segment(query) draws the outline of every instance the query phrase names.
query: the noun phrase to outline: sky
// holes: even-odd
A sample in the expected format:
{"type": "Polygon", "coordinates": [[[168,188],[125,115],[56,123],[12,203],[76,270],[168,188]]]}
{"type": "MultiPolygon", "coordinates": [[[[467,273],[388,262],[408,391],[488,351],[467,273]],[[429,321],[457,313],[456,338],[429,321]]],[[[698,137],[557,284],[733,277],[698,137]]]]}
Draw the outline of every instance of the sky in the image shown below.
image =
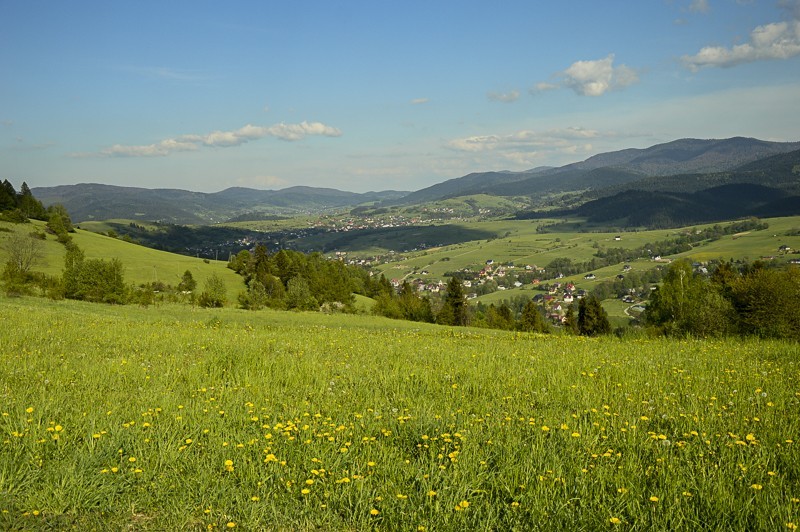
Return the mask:
{"type": "Polygon", "coordinates": [[[558,166],[617,149],[646,147],[680,138],[723,138],[742,136],[778,141],[800,141],[800,0],[488,1],[230,1],[77,1],[0,0],[0,178],[33,187],[91,183],[215,192],[232,186],[274,190],[299,185],[354,191],[415,190],[472,172],[558,166]]]}

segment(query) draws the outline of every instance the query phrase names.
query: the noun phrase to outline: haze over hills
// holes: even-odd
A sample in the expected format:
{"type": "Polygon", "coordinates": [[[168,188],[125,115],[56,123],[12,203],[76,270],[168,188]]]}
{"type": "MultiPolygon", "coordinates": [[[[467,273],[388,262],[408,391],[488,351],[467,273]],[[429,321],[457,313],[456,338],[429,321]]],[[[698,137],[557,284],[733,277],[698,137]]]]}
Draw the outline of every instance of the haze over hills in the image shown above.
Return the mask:
{"type": "Polygon", "coordinates": [[[59,203],[65,206],[75,222],[117,218],[152,221],[160,221],[179,224],[203,224],[225,221],[235,217],[248,216],[289,215],[316,212],[397,198],[408,193],[393,191],[358,193],[346,192],[333,189],[298,186],[274,191],[236,187],[213,193],[205,193],[171,189],[151,189],[98,184],[80,184],[35,188],[33,193],[46,205],[59,203]]]}
{"type": "Polygon", "coordinates": [[[543,205],[543,198],[572,193],[573,204],[586,204],[581,210],[563,211],[599,221],[625,218],[620,212],[632,213],[643,206],[645,213],[656,202],[660,202],[658,217],[630,214],[624,223],[672,219],[668,212],[676,212],[675,220],[696,221],[686,219],[692,211],[708,216],[770,215],[771,205],[783,215],[793,213],[798,202],[792,199],[800,194],[800,142],[769,142],[750,138],[737,137],[723,140],[682,139],[642,149],[629,149],[595,155],[583,161],[556,168],[542,167],[522,172],[500,171],[473,173],[412,192],[391,191],[355,193],[332,189],[299,186],[278,190],[259,190],[235,187],[211,194],[171,189],[150,189],[94,184],[67,185],[32,189],[45,205],[63,203],[76,222],[120,218],[187,224],[202,224],[255,217],[317,213],[362,205],[402,207],[479,194],[523,198],[535,209],[543,205]],[[733,185],[758,185],[760,202],[739,201],[737,194],[752,194],[756,190],[733,185]],[[724,186],[720,195],[697,194],[705,190],[724,186]],[[715,208],[705,208],[711,200],[715,208]]]}

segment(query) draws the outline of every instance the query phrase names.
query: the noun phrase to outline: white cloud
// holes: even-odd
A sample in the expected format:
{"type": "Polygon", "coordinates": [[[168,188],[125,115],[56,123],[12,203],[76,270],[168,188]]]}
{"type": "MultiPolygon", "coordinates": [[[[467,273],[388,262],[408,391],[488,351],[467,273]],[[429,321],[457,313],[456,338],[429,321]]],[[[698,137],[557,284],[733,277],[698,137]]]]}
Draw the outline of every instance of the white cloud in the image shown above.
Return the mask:
{"type": "Polygon", "coordinates": [[[411,100],[410,103],[414,105],[418,105],[427,103],[429,102],[429,98],[428,98],[422,97],[424,98],[416,98],[411,100]]]}
{"type": "Polygon", "coordinates": [[[166,156],[174,152],[189,151],[195,151],[202,147],[212,147],[221,148],[238,146],[247,142],[270,136],[289,141],[296,141],[301,140],[308,136],[319,136],[338,137],[343,133],[337,128],[318,122],[308,122],[304,121],[298,124],[289,124],[281,123],[268,127],[256,126],[248,124],[237,130],[231,131],[215,131],[204,135],[188,134],[147,145],[125,145],[115,144],[96,153],[79,153],[71,154],[72,157],[153,157],[166,156]]]}
{"type": "Polygon", "coordinates": [[[730,47],[716,46],[704,46],[696,55],[683,55],[682,60],[686,67],[695,72],[702,68],[713,67],[731,67],[746,63],[762,60],[785,59],[800,55],[800,19],[796,15],[793,20],[772,23],[757,27],[751,32],[749,42],[730,47]]]}
{"type": "Polygon", "coordinates": [[[475,136],[452,140],[446,144],[450,149],[466,152],[507,152],[515,157],[519,157],[522,153],[529,154],[541,151],[566,150],[576,150],[581,146],[585,145],[587,140],[605,135],[595,130],[573,127],[558,129],[553,129],[541,132],[526,130],[504,135],[493,135],[475,136]]]}
{"type": "Polygon", "coordinates": [[[505,103],[511,103],[515,101],[519,98],[520,94],[518,90],[513,90],[506,93],[501,93],[491,92],[487,94],[488,99],[492,101],[500,102],[505,103]]]}
{"type": "Polygon", "coordinates": [[[563,71],[556,73],[553,77],[560,78],[561,82],[556,84],[545,82],[537,83],[531,91],[533,93],[560,88],[570,88],[578,94],[586,96],[600,96],[611,90],[617,90],[639,82],[639,77],[635,70],[625,65],[614,66],[614,54],[609,54],[605,59],[578,61],[563,71]]]}

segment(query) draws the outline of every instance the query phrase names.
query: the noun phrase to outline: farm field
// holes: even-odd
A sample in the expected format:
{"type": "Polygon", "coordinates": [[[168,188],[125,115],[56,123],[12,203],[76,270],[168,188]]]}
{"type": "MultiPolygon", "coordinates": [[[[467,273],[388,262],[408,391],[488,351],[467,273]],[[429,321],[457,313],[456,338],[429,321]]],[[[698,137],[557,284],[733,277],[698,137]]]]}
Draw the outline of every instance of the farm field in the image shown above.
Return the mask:
{"type": "MultiPolygon", "coordinates": [[[[672,229],[634,232],[592,233],[569,232],[561,233],[538,233],[537,228],[543,221],[511,221],[465,223],[460,226],[466,231],[480,230],[493,236],[484,240],[476,240],[410,254],[404,260],[387,264],[380,268],[389,277],[409,275],[416,269],[429,271],[432,277],[469,266],[476,267],[491,259],[497,262],[513,262],[519,265],[531,264],[544,267],[555,258],[568,257],[577,262],[590,260],[599,247],[633,249],[650,243],[678,237],[684,229],[672,229]],[[615,236],[620,236],[622,240],[616,241],[615,236]]],[[[779,246],[786,244],[795,249],[800,249],[800,236],[786,236],[787,231],[800,228],[800,217],[764,219],[769,225],[768,229],[735,236],[727,235],[716,241],[696,246],[693,250],[676,256],[700,260],[737,258],[755,260],[763,256],[775,256],[779,246]]],[[[714,224],[692,226],[700,229],[713,226],[714,224]]],[[[618,273],[618,267],[612,266],[613,274],[618,273]]],[[[602,275],[598,275],[598,280],[602,280],[602,275]]]]}
{"type": "Polygon", "coordinates": [[[137,308],[24,298],[0,301],[0,529],[76,529],[197,530],[204,529],[599,530],[783,530],[800,524],[800,347],[797,343],[745,340],[705,341],[592,339],[441,327],[372,317],[226,309],[206,310],[174,305],[137,308]]]}

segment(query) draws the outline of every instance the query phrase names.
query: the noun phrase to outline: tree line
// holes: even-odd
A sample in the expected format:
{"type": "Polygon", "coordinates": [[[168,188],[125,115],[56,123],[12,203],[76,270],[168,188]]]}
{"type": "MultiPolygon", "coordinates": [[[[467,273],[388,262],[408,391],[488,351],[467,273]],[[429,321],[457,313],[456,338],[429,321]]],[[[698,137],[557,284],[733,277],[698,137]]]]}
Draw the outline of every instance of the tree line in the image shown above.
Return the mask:
{"type": "Polygon", "coordinates": [[[661,286],[657,288],[651,296],[645,314],[645,324],[666,335],[709,337],[735,334],[756,336],[764,338],[783,338],[800,339],[800,268],[791,266],[786,269],[771,268],[768,264],[758,261],[751,264],[739,264],[732,262],[721,262],[709,276],[696,272],[688,260],[681,260],[673,263],[667,272],[661,286]]]}

